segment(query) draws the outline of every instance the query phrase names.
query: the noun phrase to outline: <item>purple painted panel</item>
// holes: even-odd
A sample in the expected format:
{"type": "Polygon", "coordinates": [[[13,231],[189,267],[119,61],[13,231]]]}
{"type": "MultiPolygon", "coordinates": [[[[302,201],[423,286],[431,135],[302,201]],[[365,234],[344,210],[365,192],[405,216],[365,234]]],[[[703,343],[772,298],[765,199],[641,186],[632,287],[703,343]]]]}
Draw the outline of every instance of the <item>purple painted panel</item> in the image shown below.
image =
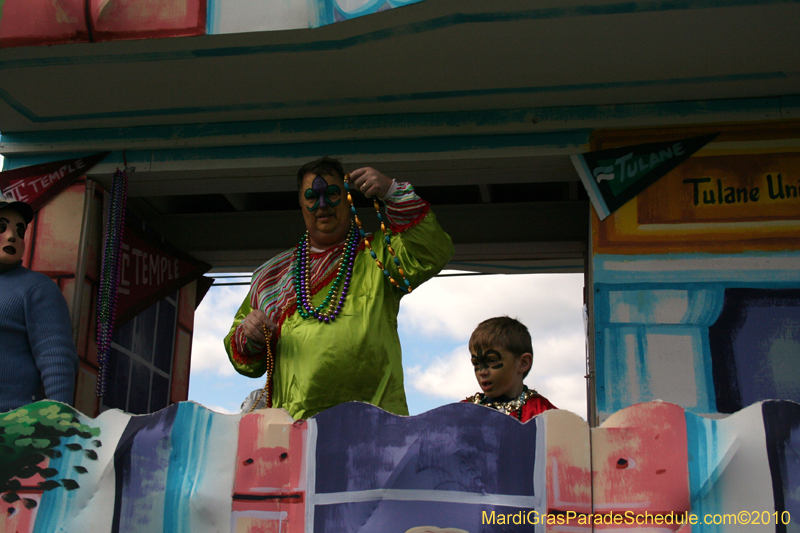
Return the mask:
{"type": "Polygon", "coordinates": [[[487,408],[471,404],[451,404],[414,417],[397,417],[377,408],[361,403],[347,403],[314,416],[319,428],[316,448],[317,470],[326,474],[317,476],[316,493],[327,493],[379,489],[428,490],[534,496],[533,477],[537,430],[535,422],[522,425],[516,419],[487,408]]]}

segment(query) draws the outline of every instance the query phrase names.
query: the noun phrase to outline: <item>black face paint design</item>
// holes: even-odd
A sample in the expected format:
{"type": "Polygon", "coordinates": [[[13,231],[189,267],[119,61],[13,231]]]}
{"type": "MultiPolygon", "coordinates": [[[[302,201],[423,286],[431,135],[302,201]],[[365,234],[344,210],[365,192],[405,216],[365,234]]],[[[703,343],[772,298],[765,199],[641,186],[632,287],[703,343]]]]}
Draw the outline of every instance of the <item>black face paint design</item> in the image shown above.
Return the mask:
{"type": "Polygon", "coordinates": [[[482,347],[478,346],[476,350],[477,353],[472,355],[472,363],[476,372],[480,370],[489,369],[498,370],[504,367],[501,354],[495,350],[489,349],[484,354],[482,347]]]}
{"type": "MultiPolygon", "coordinates": [[[[15,232],[18,238],[23,239],[26,231],[26,226],[22,223],[18,223],[16,227],[16,231],[15,232]]],[[[6,218],[0,218],[0,234],[5,233],[7,230],[9,222],[6,218]]]]}
{"type": "Polygon", "coordinates": [[[312,182],[312,187],[305,191],[304,196],[307,200],[317,199],[313,206],[306,208],[313,213],[319,208],[332,207],[338,206],[341,201],[341,188],[334,184],[328,185],[323,176],[317,175],[312,182]],[[335,201],[331,200],[331,196],[339,196],[335,201]]]}

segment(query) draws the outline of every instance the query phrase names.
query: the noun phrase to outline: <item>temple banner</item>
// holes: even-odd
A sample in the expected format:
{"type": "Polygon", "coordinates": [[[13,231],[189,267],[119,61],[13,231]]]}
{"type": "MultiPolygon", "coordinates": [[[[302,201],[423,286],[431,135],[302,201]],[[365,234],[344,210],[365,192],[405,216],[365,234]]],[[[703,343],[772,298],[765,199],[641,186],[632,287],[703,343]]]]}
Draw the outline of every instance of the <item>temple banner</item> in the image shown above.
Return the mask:
{"type": "Polygon", "coordinates": [[[7,198],[28,203],[35,212],[66,188],[106,156],[108,152],[97,154],[81,158],[63,160],[20,168],[0,173],[0,189],[7,198]]]}
{"type": "Polygon", "coordinates": [[[197,279],[210,270],[211,265],[195,259],[155,236],[139,229],[136,224],[130,222],[132,217],[128,217],[121,245],[121,255],[120,276],[117,295],[117,316],[115,327],[120,326],[141,312],[175,291],[197,279]]]}
{"type": "Polygon", "coordinates": [[[571,159],[601,220],[608,216],[688,158],[718,135],[717,133],[675,141],[661,142],[615,148],[581,154],[572,155],[571,159]]]}

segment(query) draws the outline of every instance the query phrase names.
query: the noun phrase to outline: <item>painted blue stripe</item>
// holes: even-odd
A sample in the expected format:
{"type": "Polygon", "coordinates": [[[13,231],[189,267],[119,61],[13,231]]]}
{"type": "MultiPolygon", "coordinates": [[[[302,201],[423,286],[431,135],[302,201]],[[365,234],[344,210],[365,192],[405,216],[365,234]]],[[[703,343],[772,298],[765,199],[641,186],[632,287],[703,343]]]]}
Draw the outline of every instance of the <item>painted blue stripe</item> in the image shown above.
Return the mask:
{"type": "Polygon", "coordinates": [[[181,402],[171,435],[172,443],[172,453],[165,494],[164,531],[179,533],[191,533],[191,520],[192,508],[198,505],[191,500],[202,485],[207,457],[205,452],[208,442],[212,425],[212,412],[192,402],[181,402]]]}
{"type": "Polygon", "coordinates": [[[206,35],[212,35],[216,33],[217,24],[218,20],[218,4],[217,0],[206,0],[206,35]]]}
{"type": "MultiPolygon", "coordinates": [[[[360,17],[364,15],[371,14],[387,2],[384,0],[368,0],[365,4],[352,11],[347,11],[336,5],[337,11],[347,19],[360,17]]],[[[325,3],[330,3],[335,6],[335,0],[329,0],[325,3]]]]}
{"type": "Polygon", "coordinates": [[[21,114],[33,123],[42,123],[115,118],[137,118],[169,115],[171,116],[204,113],[224,113],[253,111],[301,109],[356,105],[424,101],[482,96],[527,95],[584,91],[593,91],[622,88],[669,87],[691,84],[705,84],[746,81],[767,81],[788,78],[784,72],[762,72],[760,73],[692,77],[676,79],[672,78],[653,80],[623,81],[531,87],[516,87],[481,89],[466,89],[454,91],[428,91],[395,95],[385,95],[308,100],[292,102],[267,102],[210,106],[195,106],[64,115],[39,116],[4,91],[0,91],[0,97],[21,114]]]}
{"type": "MultiPolygon", "coordinates": [[[[53,490],[43,492],[38,507],[36,518],[33,529],[33,533],[61,533],[65,530],[60,526],[64,524],[70,510],[74,508],[78,491],[68,491],[60,487],[53,490]]],[[[60,477],[75,478],[73,467],[78,465],[90,468],[94,466],[91,461],[83,461],[84,457],[82,453],[72,453],[64,451],[64,447],[68,444],[76,444],[85,445],[86,441],[76,435],[69,437],[63,437],[60,445],[63,455],[59,458],[49,460],[49,467],[55,469],[61,473],[60,477]]]]}
{"type": "MultiPolygon", "coordinates": [[[[664,328],[657,326],[649,326],[635,325],[637,346],[636,359],[636,371],[639,388],[638,392],[639,396],[638,401],[649,401],[659,399],[654,397],[650,386],[651,376],[649,370],[649,366],[646,358],[649,351],[647,343],[647,333],[662,333],[662,334],[674,331],[677,333],[690,331],[694,328],[684,328],[680,326],[671,326],[664,328]],[[676,332],[673,328],[677,328],[676,332]]],[[[615,377],[621,382],[625,382],[625,375],[615,377]]]]}
{"type": "Polygon", "coordinates": [[[294,119],[190,125],[84,129],[74,130],[67,134],[63,131],[25,132],[20,133],[8,132],[2,135],[2,145],[8,147],[42,144],[55,145],[68,139],[70,143],[134,140],[168,141],[226,136],[250,136],[274,134],[293,134],[339,132],[345,130],[357,130],[419,128],[501,127],[505,125],[525,123],[542,124],[553,122],[620,120],[639,117],[704,116],[724,113],[757,114],[773,113],[778,116],[783,105],[800,107],[800,95],[775,98],[759,98],[629,105],[555,107],[432,113],[423,113],[294,119]]]}
{"type": "MultiPolygon", "coordinates": [[[[552,108],[433,113],[420,113],[322,118],[273,120],[191,125],[85,129],[70,131],[68,135],[62,130],[38,132],[3,132],[2,143],[4,147],[42,143],[53,144],[69,139],[70,143],[81,142],[115,141],[139,139],[159,141],[211,138],[225,136],[249,136],[279,134],[296,134],[337,132],[345,130],[388,130],[398,128],[426,128],[445,127],[452,128],[497,127],[512,123],[551,120],[563,122],[567,115],[584,115],[588,118],[599,115],[616,117],[625,110],[615,111],[588,106],[583,112],[580,108],[552,108]]],[[[772,110],[776,108],[777,100],[771,99],[769,103],[755,104],[759,110],[763,108],[772,110]]],[[[686,110],[682,106],[674,112],[685,114],[686,110]]]]}
{"type": "Polygon", "coordinates": [[[599,288],[593,287],[594,291],[593,298],[594,332],[595,361],[594,359],[596,408],[599,412],[610,412],[609,400],[611,391],[606,391],[606,368],[605,370],[606,337],[604,333],[604,324],[608,324],[610,313],[608,297],[599,297],[599,288]]]}
{"type": "Polygon", "coordinates": [[[698,386],[697,396],[698,402],[697,409],[702,412],[713,413],[717,412],[716,399],[716,391],[714,383],[712,354],[710,344],[708,327],[700,329],[700,351],[701,357],[695,358],[695,373],[697,381],[702,381],[705,390],[701,390],[698,386]]]}
{"type": "MultiPolygon", "coordinates": [[[[479,136],[341,141],[324,141],[312,143],[281,144],[227,147],[192,148],[165,150],[127,151],[126,155],[129,165],[145,164],[150,162],[208,160],[241,160],[270,158],[287,159],[307,159],[335,153],[339,157],[350,155],[366,156],[384,154],[455,152],[469,150],[491,150],[505,148],[545,146],[576,150],[588,142],[590,132],[586,130],[572,131],[534,134],[479,136]]],[[[61,152],[18,156],[8,155],[5,160],[8,170],[41,163],[91,155],[85,152],[61,152]]],[[[104,160],[104,164],[117,164],[122,166],[122,151],[110,153],[104,160]]]]}
{"type": "Polygon", "coordinates": [[[794,287],[800,280],[800,270],[768,268],[777,259],[794,259],[800,257],[800,251],[749,251],[737,254],[687,253],[665,254],[645,254],[629,255],[595,254],[593,258],[593,277],[595,283],[620,284],[632,284],[652,282],[664,284],[680,284],[721,282],[727,287],[794,287]],[[665,265],[671,261],[684,260],[729,259],[744,259],[763,258],[765,268],[760,270],[713,270],[707,269],[665,270],[656,270],[648,271],[632,269],[628,270],[608,270],[605,263],[611,261],[634,265],[639,262],[664,261],[665,265]]]}
{"type": "MultiPolygon", "coordinates": [[[[715,514],[723,511],[718,491],[713,490],[708,494],[701,496],[700,492],[709,481],[713,486],[716,481],[711,479],[714,473],[715,468],[721,459],[718,455],[719,449],[718,428],[719,422],[701,417],[687,411],[685,414],[687,437],[688,467],[690,487],[691,509],[694,514],[701,517],[707,514],[715,514]]],[[[722,530],[720,526],[702,524],[702,520],[691,530],[706,533],[716,533],[722,530]]]]}
{"type": "Polygon", "coordinates": [[[29,120],[34,121],[39,121],[38,117],[31,111],[4,89],[0,88],[0,99],[10,106],[10,107],[29,120]]]}
{"type": "Polygon", "coordinates": [[[785,95],[780,97],[781,108],[787,108],[785,109],[796,108],[800,108],[800,95],[785,95]]]}
{"type": "Polygon", "coordinates": [[[343,20],[349,20],[370,14],[376,13],[383,10],[405,6],[420,2],[425,0],[402,0],[398,1],[388,0],[368,0],[368,2],[352,11],[347,11],[340,6],[336,0],[325,0],[326,4],[330,4],[328,9],[335,10],[335,13],[343,20]]]}

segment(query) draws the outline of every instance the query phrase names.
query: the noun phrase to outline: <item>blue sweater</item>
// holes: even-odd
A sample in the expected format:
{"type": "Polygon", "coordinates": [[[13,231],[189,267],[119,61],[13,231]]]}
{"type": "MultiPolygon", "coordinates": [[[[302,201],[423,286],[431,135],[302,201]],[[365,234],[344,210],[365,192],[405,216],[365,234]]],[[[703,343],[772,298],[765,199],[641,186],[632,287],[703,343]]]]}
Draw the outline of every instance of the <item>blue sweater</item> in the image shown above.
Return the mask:
{"type": "Polygon", "coordinates": [[[73,403],[75,380],[78,367],[78,356],[72,340],[70,316],[66,302],[57,285],[49,277],[18,265],[0,273],[0,412],[9,411],[45,397],[69,404],[73,403]]]}

